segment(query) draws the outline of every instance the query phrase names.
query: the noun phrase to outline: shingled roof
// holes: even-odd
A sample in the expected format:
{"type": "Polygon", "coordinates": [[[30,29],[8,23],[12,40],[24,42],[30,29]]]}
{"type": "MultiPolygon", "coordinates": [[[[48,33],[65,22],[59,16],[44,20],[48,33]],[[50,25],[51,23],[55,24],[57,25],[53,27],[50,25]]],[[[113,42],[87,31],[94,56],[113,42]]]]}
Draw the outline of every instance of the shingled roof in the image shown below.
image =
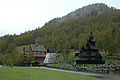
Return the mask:
{"type": "Polygon", "coordinates": [[[33,51],[37,52],[37,51],[41,52],[39,51],[46,51],[46,50],[43,45],[35,46],[36,45],[32,45],[28,47],[24,47],[26,51],[33,51]]]}
{"type": "Polygon", "coordinates": [[[43,45],[38,45],[40,46],[31,46],[31,50],[34,51],[46,51],[46,50],[43,45]]]}
{"type": "Polygon", "coordinates": [[[30,47],[24,47],[25,51],[29,51],[27,52],[31,51],[30,47]]]}
{"type": "Polygon", "coordinates": [[[94,41],[92,33],[90,33],[89,40],[87,40],[87,44],[81,48],[79,55],[78,54],[78,59],[76,61],[77,64],[104,64],[105,62],[102,56],[100,55],[98,46],[97,46],[95,41],[94,41]]]}

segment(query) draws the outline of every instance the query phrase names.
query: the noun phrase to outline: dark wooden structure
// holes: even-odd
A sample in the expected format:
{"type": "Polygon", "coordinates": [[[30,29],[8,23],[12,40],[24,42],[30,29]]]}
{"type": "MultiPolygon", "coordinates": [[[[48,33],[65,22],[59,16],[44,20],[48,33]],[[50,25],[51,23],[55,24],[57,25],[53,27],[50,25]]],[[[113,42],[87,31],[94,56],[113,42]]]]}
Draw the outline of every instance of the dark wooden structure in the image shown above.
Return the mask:
{"type": "Polygon", "coordinates": [[[47,53],[55,53],[55,49],[53,47],[49,47],[47,50],[47,53]]]}
{"type": "Polygon", "coordinates": [[[104,64],[105,62],[99,52],[99,50],[98,46],[97,46],[95,41],[93,40],[93,36],[91,31],[89,38],[89,40],[88,40],[86,45],[82,47],[82,50],[81,48],[80,52],[78,56],[78,59],[76,60],[76,64],[104,64]]]}

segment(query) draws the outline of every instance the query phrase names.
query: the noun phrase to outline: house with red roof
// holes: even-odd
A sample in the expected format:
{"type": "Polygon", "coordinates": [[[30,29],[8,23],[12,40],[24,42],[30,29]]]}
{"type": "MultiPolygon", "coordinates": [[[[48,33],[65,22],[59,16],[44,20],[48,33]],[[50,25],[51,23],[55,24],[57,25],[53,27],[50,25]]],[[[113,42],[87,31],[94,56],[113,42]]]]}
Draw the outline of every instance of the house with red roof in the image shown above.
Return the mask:
{"type": "Polygon", "coordinates": [[[47,52],[43,45],[31,45],[28,47],[24,47],[23,50],[24,56],[26,59],[28,55],[32,53],[34,59],[32,60],[39,62],[44,62],[46,55],[47,52]]]}

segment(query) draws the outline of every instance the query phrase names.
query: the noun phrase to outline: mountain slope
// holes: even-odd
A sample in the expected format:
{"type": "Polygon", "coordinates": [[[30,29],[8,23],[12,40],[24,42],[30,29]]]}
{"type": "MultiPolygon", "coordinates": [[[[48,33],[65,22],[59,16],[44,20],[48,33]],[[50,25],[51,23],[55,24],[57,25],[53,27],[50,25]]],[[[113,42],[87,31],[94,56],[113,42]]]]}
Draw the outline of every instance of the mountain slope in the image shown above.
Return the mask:
{"type": "Polygon", "coordinates": [[[39,34],[40,35],[36,38],[39,43],[48,46],[54,46],[58,51],[65,48],[70,48],[79,50],[82,46],[83,45],[86,43],[86,38],[87,40],[89,33],[92,31],[94,33],[95,39],[96,39],[98,44],[101,49],[104,48],[108,50],[113,49],[113,51],[111,50],[110,52],[111,54],[116,51],[117,52],[119,52],[119,49],[117,49],[118,48],[117,41],[119,44],[119,39],[120,37],[117,37],[119,33],[120,19],[120,12],[119,10],[112,7],[111,8],[106,5],[101,3],[99,3],[95,4],[89,5],[72,12],[67,15],[62,17],[63,18],[56,18],[47,23],[45,26],[39,29],[34,31],[33,33],[34,35],[34,32],[38,32],[39,34]],[[109,42],[108,38],[112,38],[109,42]],[[111,44],[109,45],[107,47],[107,44],[111,44]],[[112,46],[116,46],[116,48],[115,47],[112,46]],[[108,36],[109,35],[111,36],[108,36]],[[114,42],[116,43],[113,43],[114,42]]]}
{"type": "MultiPolygon", "coordinates": [[[[120,44],[120,10],[116,9],[112,7],[111,8],[106,5],[102,3],[98,3],[96,4],[92,4],[76,10],[60,18],[56,18],[52,20],[47,23],[42,27],[32,31],[29,31],[20,35],[14,35],[14,36],[9,43],[14,43],[19,46],[22,45],[34,44],[36,42],[45,46],[45,47],[49,47],[50,46],[55,47],[57,52],[59,52],[63,49],[71,49],[80,50],[81,47],[86,43],[86,39],[88,39],[88,36],[90,32],[93,32],[94,36],[94,37],[100,49],[104,49],[110,53],[110,55],[118,55],[116,54],[120,52],[120,46],[117,44],[120,44]]],[[[6,37],[3,37],[7,40],[9,40],[8,35],[7,39],[6,37]]]]}
{"type": "Polygon", "coordinates": [[[57,24],[64,21],[74,19],[79,18],[83,19],[81,18],[87,18],[94,15],[94,16],[97,15],[108,12],[109,10],[109,12],[113,11],[111,12],[116,11],[112,6],[111,8],[106,5],[107,4],[99,3],[95,3],[97,4],[93,4],[86,6],[85,6],[74,11],[73,11],[70,13],[60,18],[55,18],[48,22],[49,23],[57,23],[57,24]]]}

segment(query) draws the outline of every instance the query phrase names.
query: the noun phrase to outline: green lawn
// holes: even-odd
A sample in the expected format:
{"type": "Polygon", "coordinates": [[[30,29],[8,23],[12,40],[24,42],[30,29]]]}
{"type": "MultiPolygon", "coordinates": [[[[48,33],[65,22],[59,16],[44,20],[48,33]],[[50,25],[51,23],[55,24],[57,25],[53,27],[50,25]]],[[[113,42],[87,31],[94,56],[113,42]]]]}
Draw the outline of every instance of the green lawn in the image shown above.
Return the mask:
{"type": "Polygon", "coordinates": [[[81,75],[77,74],[68,73],[64,72],[61,72],[49,70],[36,68],[16,68],[18,67],[12,68],[7,67],[5,68],[0,68],[0,80],[101,80],[99,79],[94,78],[81,75]]]}

